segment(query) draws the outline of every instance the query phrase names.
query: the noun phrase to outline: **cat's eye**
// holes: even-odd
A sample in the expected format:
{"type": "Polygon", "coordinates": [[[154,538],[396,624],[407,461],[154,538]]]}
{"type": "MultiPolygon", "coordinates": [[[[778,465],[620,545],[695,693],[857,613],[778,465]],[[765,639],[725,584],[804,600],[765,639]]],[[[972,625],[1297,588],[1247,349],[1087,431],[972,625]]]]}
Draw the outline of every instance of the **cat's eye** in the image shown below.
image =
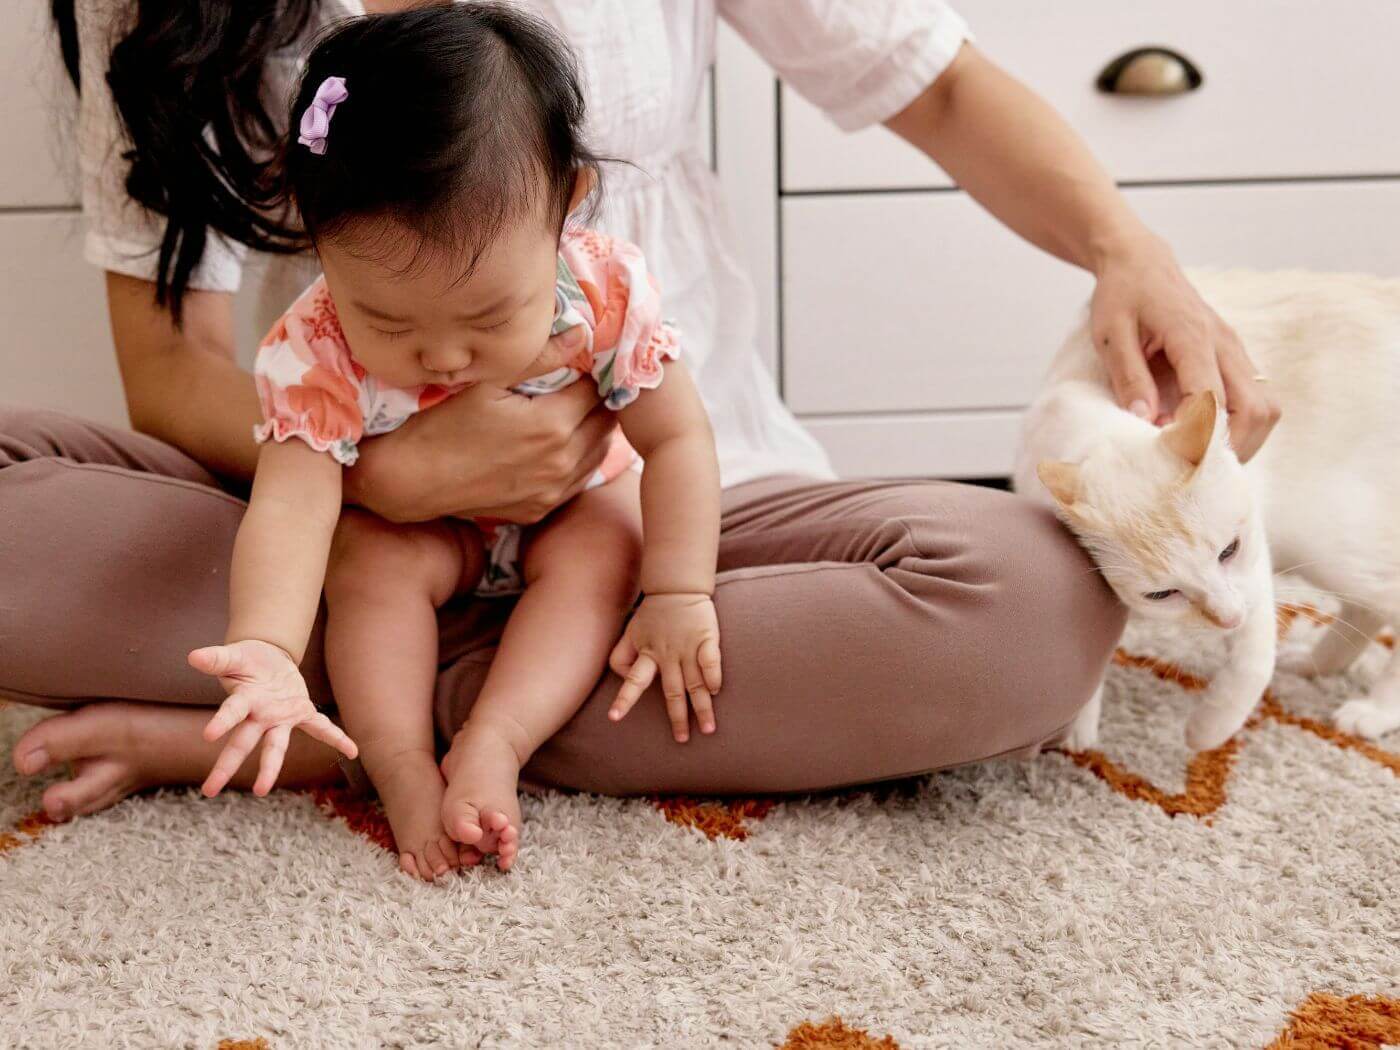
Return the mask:
{"type": "Polygon", "coordinates": [[[1219,562],[1226,562],[1237,553],[1240,543],[1237,537],[1225,548],[1220,553],[1218,557],[1219,562]]]}
{"type": "Polygon", "coordinates": [[[1179,593],[1175,588],[1165,590],[1143,593],[1144,598],[1150,601],[1161,601],[1171,597],[1179,593]]]}

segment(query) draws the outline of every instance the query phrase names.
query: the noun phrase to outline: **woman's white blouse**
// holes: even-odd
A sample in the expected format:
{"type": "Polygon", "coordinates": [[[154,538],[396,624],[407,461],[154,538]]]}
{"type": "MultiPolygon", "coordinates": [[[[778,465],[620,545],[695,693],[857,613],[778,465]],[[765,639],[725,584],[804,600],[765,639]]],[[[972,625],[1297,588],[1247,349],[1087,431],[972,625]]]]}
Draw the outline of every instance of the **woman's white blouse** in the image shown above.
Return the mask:
{"type": "MultiPolygon", "coordinates": [[[[937,0],[518,0],[557,25],[578,55],[585,82],[591,144],[598,153],[632,162],[605,171],[606,195],[597,228],[640,245],[661,286],[667,314],[679,323],[686,355],[713,419],[724,485],[780,474],[831,476],[826,456],[783,405],[757,352],[755,297],[716,178],[699,149],[699,109],[705,72],[713,59],[716,18],[728,20],[792,87],[823,109],[845,130],[886,120],[918,96],[951,61],[968,33],[961,17],[937,0]]],[[[104,80],[111,43],[132,13],[132,0],[78,0],[83,87],[77,126],[88,261],[104,269],[152,280],[162,223],[126,197],[123,131],[104,80]]],[[[246,250],[213,236],[190,284],[201,289],[235,291],[240,282],[246,250]]],[[[268,65],[266,91],[279,109],[294,87],[302,48],[275,57],[268,65]]],[[[358,0],[325,0],[315,29],[363,10],[358,0]]]]}

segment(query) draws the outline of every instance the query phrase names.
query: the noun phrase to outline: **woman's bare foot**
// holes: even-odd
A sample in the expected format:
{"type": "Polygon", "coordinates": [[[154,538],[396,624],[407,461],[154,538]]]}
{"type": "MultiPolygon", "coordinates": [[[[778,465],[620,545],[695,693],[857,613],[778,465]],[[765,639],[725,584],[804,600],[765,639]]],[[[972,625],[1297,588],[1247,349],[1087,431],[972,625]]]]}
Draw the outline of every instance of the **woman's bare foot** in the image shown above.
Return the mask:
{"type": "Polygon", "coordinates": [[[517,794],[520,762],[517,752],[506,735],[491,727],[478,725],[469,720],[456,736],[440,767],[448,783],[441,805],[441,825],[453,839],[481,855],[495,854],[500,871],[509,871],[518,854],[521,819],[517,794]]]}
{"type": "MultiPolygon", "coordinates": [[[[202,731],[212,712],[207,708],[111,701],[93,704],[40,721],[23,734],[12,750],[16,771],[31,777],[68,764],[73,775],[46,788],[41,803],[49,818],[61,821],[105,809],[138,790],[163,785],[199,785],[207,775],[223,742],[211,744],[203,740],[202,731]]],[[[340,780],[335,752],[316,740],[292,738],[280,782],[283,787],[306,787],[340,780]]],[[[251,787],[257,764],[249,761],[231,783],[244,791],[251,787]]]]}
{"type": "Polygon", "coordinates": [[[441,819],[442,802],[446,785],[432,751],[398,750],[389,756],[364,751],[361,758],[366,772],[378,792],[397,845],[401,869],[411,876],[430,882],[461,865],[457,844],[445,833],[441,819]]]}

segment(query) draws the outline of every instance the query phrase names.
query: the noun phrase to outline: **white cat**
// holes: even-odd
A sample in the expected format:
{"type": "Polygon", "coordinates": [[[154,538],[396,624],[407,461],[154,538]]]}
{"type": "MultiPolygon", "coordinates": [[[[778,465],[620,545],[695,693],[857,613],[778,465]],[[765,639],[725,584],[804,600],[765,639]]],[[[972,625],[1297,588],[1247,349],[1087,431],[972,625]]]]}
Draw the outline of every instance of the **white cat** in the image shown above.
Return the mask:
{"type": "MultiPolygon", "coordinates": [[[[1094,557],[1115,593],[1138,615],[1228,632],[1228,662],[1205,689],[1188,720],[1185,737],[1192,748],[1218,747],[1244,723],[1274,673],[1276,634],[1271,561],[1342,600],[1337,624],[1292,671],[1331,675],[1347,669],[1381,627],[1400,623],[1400,281],[1346,274],[1195,272],[1191,278],[1206,300],[1232,325],[1283,408],[1282,418],[1262,450],[1242,468],[1229,445],[1225,418],[1209,393],[1184,400],[1172,424],[1160,429],[1116,407],[1085,324],[1064,343],[1026,420],[1015,480],[1017,490],[1048,501],[1094,557]]],[[[1400,647],[1366,698],[1350,699],[1333,718],[1344,731],[1375,737],[1400,727],[1400,647]]],[[[1066,744],[1075,748],[1090,746],[1097,736],[1099,697],[1077,719],[1066,744]]]]}

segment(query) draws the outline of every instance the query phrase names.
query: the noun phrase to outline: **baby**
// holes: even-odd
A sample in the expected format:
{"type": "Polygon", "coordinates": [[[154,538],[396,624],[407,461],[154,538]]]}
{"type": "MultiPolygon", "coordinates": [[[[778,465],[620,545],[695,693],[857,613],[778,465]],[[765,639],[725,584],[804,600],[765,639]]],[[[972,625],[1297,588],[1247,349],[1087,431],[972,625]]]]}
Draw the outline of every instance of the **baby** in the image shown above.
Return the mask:
{"type": "Polygon", "coordinates": [[[232,733],[204,787],[215,795],[262,739],[257,793],[273,787],[293,728],[299,728],[362,761],[385,806],[406,873],[429,880],[490,853],[509,870],[519,849],[518,773],[533,752],[579,709],[608,663],[626,679],[608,715],[621,719],[659,674],[677,742],[687,739],[687,696],[702,733],[715,731],[712,694],[720,688],[719,631],[712,599],[718,537],[719,474],[708,420],[640,251],[577,224],[598,184],[598,165],[582,143],[583,97],[569,51],[547,26],[501,5],[454,4],[350,21],[325,37],[311,53],[293,111],[300,133],[283,158],[289,192],[316,247],[323,273],[263,340],[254,369],[264,420],[254,434],[262,446],[249,508],[235,544],[227,641],[189,654],[193,667],[220,678],[230,695],[205,729],[208,739],[232,733]],[[502,398],[544,396],[587,376],[622,426],[588,488],[534,527],[454,519],[397,525],[342,504],[342,468],[356,462],[357,445],[475,384],[499,390],[502,398]],[[431,708],[437,664],[437,607],[462,592],[490,600],[520,594],[481,693],[440,767],[435,758],[431,708]],[[325,586],[326,660],[346,734],[314,709],[298,668],[325,586]],[[584,347],[561,368],[544,353],[550,336],[581,327],[584,347]]]}

